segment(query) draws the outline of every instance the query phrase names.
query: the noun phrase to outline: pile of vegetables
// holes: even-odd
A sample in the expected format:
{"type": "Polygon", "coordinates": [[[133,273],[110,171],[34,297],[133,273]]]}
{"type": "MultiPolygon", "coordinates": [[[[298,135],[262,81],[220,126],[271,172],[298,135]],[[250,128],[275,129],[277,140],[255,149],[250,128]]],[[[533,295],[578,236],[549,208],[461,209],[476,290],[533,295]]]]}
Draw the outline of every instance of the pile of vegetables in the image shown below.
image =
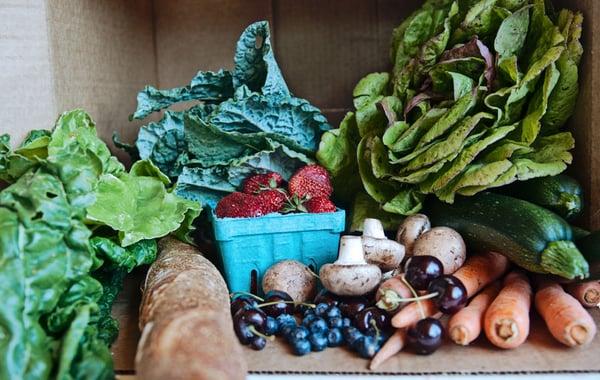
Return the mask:
{"type": "Polygon", "coordinates": [[[200,102],[182,112],[166,110],[160,121],[147,124],[141,128],[134,147],[123,146],[143,159],[149,159],[170,178],[177,181],[176,193],[186,198],[200,201],[212,207],[224,196],[240,189],[243,180],[252,174],[271,172],[280,173],[286,181],[300,167],[312,162],[322,133],[331,128],[320,111],[305,100],[293,96],[287,86],[275,59],[270,39],[268,22],[258,22],[249,26],[242,34],[237,44],[233,71],[221,70],[217,72],[200,71],[187,86],[162,91],[148,85],[138,96],[138,107],[132,118],[143,119],[149,115],[179,102],[188,101],[200,102]]]}
{"type": "Polygon", "coordinates": [[[391,55],[393,67],[392,72],[372,73],[360,80],[353,91],[355,111],[347,114],[339,128],[323,135],[317,155],[318,161],[331,172],[337,198],[354,205],[354,214],[361,214],[378,206],[388,213],[407,215],[420,211],[426,195],[433,194],[442,201],[452,203],[457,195],[471,196],[484,190],[519,181],[561,173],[572,160],[573,136],[560,129],[574,110],[578,88],[578,66],[582,52],[581,39],[582,14],[564,9],[557,13],[544,0],[428,0],[393,32],[391,55]]]}
{"type": "Polygon", "coordinates": [[[94,123],[84,111],[76,110],[61,115],[52,131],[32,130],[23,143],[13,150],[8,135],[0,136],[0,179],[9,184],[0,193],[0,288],[4,303],[0,311],[0,328],[2,339],[0,346],[0,379],[108,379],[114,377],[109,347],[118,335],[118,322],[110,316],[111,307],[121,287],[124,276],[136,267],[153,262],[158,250],[154,239],[173,233],[184,239],[188,238],[192,221],[200,214],[200,204],[176,196],[169,187],[169,179],[149,161],[138,161],[128,173],[97,136],[94,123]]]}

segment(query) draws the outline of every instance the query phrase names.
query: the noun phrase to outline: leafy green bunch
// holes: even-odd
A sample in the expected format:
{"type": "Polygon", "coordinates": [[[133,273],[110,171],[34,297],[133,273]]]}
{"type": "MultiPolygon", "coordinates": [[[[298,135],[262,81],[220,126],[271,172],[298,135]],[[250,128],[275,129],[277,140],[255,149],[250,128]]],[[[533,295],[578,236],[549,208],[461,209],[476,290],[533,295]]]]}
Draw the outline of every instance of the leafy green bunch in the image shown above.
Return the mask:
{"type": "Polygon", "coordinates": [[[138,107],[132,118],[143,119],[178,102],[193,101],[194,105],[181,112],[167,110],[159,122],[151,122],[140,129],[135,146],[127,148],[136,150],[140,158],[150,160],[171,178],[177,181],[176,194],[214,206],[224,195],[238,190],[244,178],[253,173],[277,172],[287,179],[301,166],[312,162],[322,133],[330,128],[324,116],[306,100],[295,97],[290,93],[275,59],[270,39],[268,22],[258,22],[249,26],[242,34],[237,44],[233,71],[221,70],[217,72],[199,71],[189,85],[162,91],[148,85],[137,97],[138,107]]]}
{"type": "Polygon", "coordinates": [[[390,219],[390,214],[408,215],[420,211],[426,195],[431,194],[446,202],[452,203],[456,195],[470,196],[487,189],[542,176],[557,175],[573,160],[569,150],[575,146],[572,134],[560,130],[574,110],[578,89],[578,66],[582,53],[581,38],[582,14],[566,10],[556,13],[541,0],[429,0],[394,30],[391,53],[393,68],[391,72],[373,73],[360,80],[353,92],[355,111],[347,114],[339,128],[323,135],[317,155],[318,161],[332,173],[336,196],[353,205],[355,215],[362,215],[368,210],[378,209],[390,219]]]}
{"type": "Polygon", "coordinates": [[[175,232],[184,239],[191,230],[191,223],[200,211],[200,204],[177,197],[168,186],[170,180],[149,161],[138,161],[128,173],[97,136],[94,124],[86,112],[75,110],[61,115],[53,131],[33,130],[20,146],[12,151],[8,135],[0,136],[0,179],[10,184],[0,192],[0,289],[4,302],[0,314],[0,379],[108,379],[114,377],[109,346],[117,336],[118,324],[110,315],[112,305],[121,288],[124,276],[136,267],[153,262],[157,253],[156,238],[175,232]]]}

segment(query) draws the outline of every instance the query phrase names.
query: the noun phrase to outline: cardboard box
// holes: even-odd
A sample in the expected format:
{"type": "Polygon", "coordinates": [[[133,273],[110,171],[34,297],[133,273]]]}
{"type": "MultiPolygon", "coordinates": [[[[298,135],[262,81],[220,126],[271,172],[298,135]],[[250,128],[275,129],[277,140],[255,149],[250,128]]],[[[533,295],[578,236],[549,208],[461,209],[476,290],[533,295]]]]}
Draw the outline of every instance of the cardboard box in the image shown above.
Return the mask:
{"type": "MultiPolygon", "coordinates": [[[[231,67],[235,41],[243,29],[253,21],[265,19],[271,22],[276,55],[288,84],[296,95],[307,98],[324,111],[334,126],[351,106],[351,92],[358,79],[370,72],[389,69],[388,46],[392,29],[413,9],[419,6],[420,0],[226,0],[76,0],[0,0],[0,105],[0,133],[10,132],[18,141],[31,128],[49,128],[59,112],[77,107],[85,108],[95,119],[102,137],[108,141],[115,130],[128,142],[134,139],[139,123],[128,121],[128,115],[135,110],[137,92],[147,83],[166,88],[187,83],[196,71],[231,67]]],[[[482,342],[466,349],[447,345],[434,356],[424,358],[402,353],[380,370],[388,373],[431,373],[578,372],[600,372],[600,338],[591,347],[580,351],[567,350],[553,341],[537,320],[531,338],[525,346],[513,351],[496,350],[482,342]]],[[[584,55],[580,82],[582,86],[576,116],[569,122],[577,142],[574,164],[569,168],[585,187],[588,213],[581,220],[582,225],[592,228],[600,227],[600,169],[600,150],[593,148],[600,143],[600,104],[594,93],[600,77],[600,63],[592,59],[599,54],[600,4],[597,0],[558,0],[554,4],[584,11],[584,55]]],[[[250,368],[256,372],[318,373],[358,373],[366,371],[366,362],[341,349],[299,358],[290,356],[284,345],[270,345],[267,350],[259,353],[248,351],[250,368]]],[[[137,306],[142,272],[130,280],[114,310],[121,320],[122,329],[118,344],[114,348],[116,367],[121,373],[131,373],[137,337],[137,306]]]]}

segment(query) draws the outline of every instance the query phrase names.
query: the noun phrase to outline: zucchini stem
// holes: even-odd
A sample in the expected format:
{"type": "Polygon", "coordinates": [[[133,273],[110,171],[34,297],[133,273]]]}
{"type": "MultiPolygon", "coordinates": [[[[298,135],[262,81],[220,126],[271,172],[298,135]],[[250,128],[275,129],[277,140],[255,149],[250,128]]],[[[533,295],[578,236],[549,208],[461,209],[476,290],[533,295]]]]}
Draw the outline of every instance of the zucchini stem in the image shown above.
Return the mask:
{"type": "Polygon", "coordinates": [[[541,254],[541,267],[548,273],[554,274],[569,279],[584,279],[589,276],[589,267],[586,260],[572,241],[553,241],[548,244],[541,254]]]}

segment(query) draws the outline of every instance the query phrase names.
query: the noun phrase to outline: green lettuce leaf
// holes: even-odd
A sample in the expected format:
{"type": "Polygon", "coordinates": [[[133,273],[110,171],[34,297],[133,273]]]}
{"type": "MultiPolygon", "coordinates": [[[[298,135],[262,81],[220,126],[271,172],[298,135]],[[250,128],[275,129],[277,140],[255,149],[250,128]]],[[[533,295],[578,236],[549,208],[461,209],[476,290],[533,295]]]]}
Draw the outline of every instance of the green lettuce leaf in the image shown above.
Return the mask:
{"type": "Polygon", "coordinates": [[[494,43],[494,48],[501,59],[507,57],[520,55],[520,52],[524,45],[529,27],[529,22],[530,6],[525,6],[504,19],[499,28],[494,43]]]}
{"type": "Polygon", "coordinates": [[[106,174],[101,176],[94,192],[96,202],[87,208],[87,219],[92,223],[106,225],[118,232],[120,244],[125,247],[145,239],[152,239],[164,236],[178,229],[188,214],[198,215],[200,211],[200,205],[193,201],[189,201],[179,197],[175,193],[167,191],[160,177],[152,176],[140,176],[124,172],[119,174],[106,174]]]}
{"type": "Polygon", "coordinates": [[[362,189],[362,184],[359,177],[354,174],[358,172],[358,166],[355,148],[360,140],[355,118],[353,113],[348,113],[337,129],[333,129],[323,134],[316,157],[320,165],[327,169],[330,174],[333,187],[335,191],[335,195],[336,199],[346,202],[350,202],[357,192],[362,189]]]}

